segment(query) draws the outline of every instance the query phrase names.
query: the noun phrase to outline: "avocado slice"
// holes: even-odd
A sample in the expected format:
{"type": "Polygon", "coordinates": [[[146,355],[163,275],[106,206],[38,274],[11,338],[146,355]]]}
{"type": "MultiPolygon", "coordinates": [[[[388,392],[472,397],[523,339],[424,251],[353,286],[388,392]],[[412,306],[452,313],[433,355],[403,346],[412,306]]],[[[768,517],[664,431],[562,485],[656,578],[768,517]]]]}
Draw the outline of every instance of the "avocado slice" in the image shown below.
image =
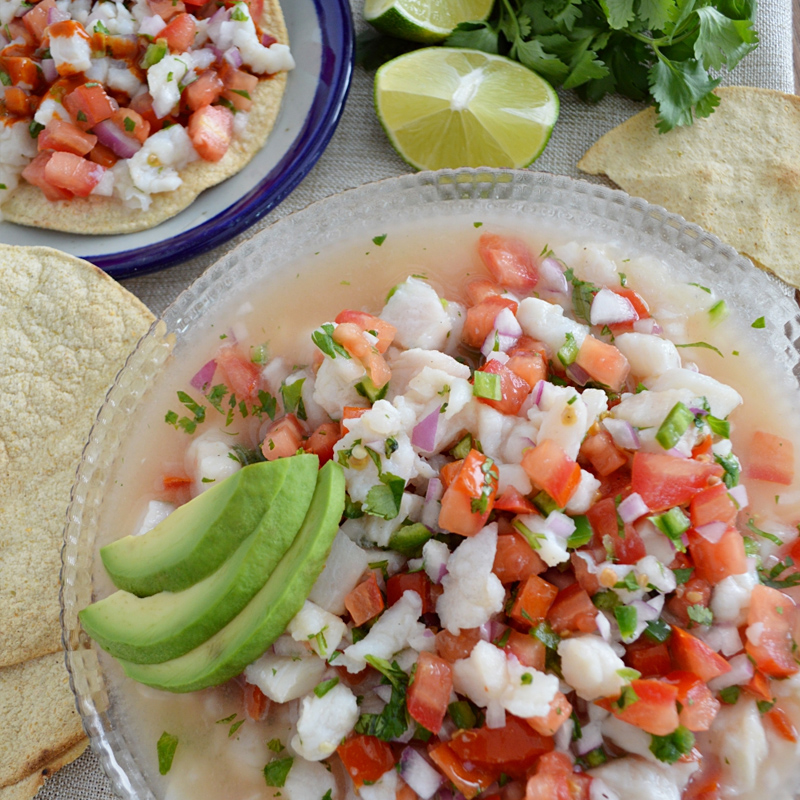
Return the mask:
{"type": "Polygon", "coordinates": [[[124,660],[120,662],[126,674],[133,679],[150,686],[174,692],[189,692],[220,684],[241,673],[246,666],[256,660],[283,631],[302,606],[323,567],[339,525],[344,507],[344,474],[340,465],[330,460],[321,470],[309,511],[292,545],[263,587],[243,610],[227,625],[200,646],[180,657],[160,664],[136,664],[124,660]]]}
{"type": "Polygon", "coordinates": [[[190,587],[216,570],[255,529],[284,486],[291,487],[302,475],[316,474],[318,460],[315,455],[302,455],[249,465],[177,509],[148,533],[137,536],[127,536],[101,548],[100,554],[104,565],[116,587],[142,597],[165,591],[177,592],[190,587]]]}
{"type": "Polygon", "coordinates": [[[263,586],[291,545],[303,522],[310,505],[317,479],[316,457],[302,459],[303,469],[290,471],[293,479],[291,486],[284,484],[253,532],[218,570],[189,588],[179,592],[161,592],[143,599],[125,591],[119,591],[81,611],[79,616],[84,629],[99,645],[113,656],[137,663],[160,663],[183,655],[204,642],[234,618],[263,586]]]}

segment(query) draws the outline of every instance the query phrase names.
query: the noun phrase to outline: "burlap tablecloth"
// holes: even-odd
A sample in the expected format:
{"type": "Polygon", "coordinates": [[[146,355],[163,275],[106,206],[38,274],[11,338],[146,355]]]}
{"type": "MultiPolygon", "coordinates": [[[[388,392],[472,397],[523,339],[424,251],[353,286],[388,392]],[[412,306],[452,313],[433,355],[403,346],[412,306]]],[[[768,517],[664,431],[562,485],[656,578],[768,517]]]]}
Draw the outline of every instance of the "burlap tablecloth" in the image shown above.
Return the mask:
{"type": "MultiPolygon", "coordinates": [[[[362,184],[406,173],[410,170],[390,146],[374,114],[372,100],[372,74],[356,67],[348,100],[338,128],[325,152],[306,178],[279,207],[249,230],[222,247],[160,273],[122,281],[158,315],[185,288],[208,267],[236,245],[277,219],[322,198],[362,184]]],[[[616,97],[609,97],[596,106],[586,106],[570,92],[562,92],[560,117],[548,147],[534,166],[539,170],[585,178],[577,170],[576,163],[588,147],[602,135],[640,109],[638,104],[616,97]]],[[[757,24],[761,45],[726,79],[725,83],[757,86],[788,92],[794,92],[792,64],[792,5],[798,0],[761,0],[757,24]]],[[[38,796],[39,800],[114,800],[115,796],[93,753],[88,750],[81,758],[58,773],[47,783],[38,796]]],[[[367,26],[361,21],[362,0],[351,0],[357,32],[367,26]]]]}

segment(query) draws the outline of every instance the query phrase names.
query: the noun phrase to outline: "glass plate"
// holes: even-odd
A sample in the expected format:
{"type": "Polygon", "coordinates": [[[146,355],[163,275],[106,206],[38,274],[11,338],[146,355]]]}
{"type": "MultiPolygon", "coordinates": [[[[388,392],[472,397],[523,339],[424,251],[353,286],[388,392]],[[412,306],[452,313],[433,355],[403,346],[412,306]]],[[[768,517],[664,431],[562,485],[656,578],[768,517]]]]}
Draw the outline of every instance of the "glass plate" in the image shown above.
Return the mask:
{"type": "Polygon", "coordinates": [[[185,210],[154,228],[130,234],[85,236],[22,226],[0,221],[0,241],[7,244],[49,246],[89,260],[117,279],[154,272],[194,257],[222,244],[252,225],[287,197],[315,164],[327,145],[338,123],[350,85],[354,46],[353,24],[348,0],[292,0],[282,5],[296,67],[289,75],[281,110],[266,144],[243,170],[220,184],[205,191],[185,210]]]}
{"type": "Polygon", "coordinates": [[[65,531],[61,592],[63,637],[72,686],[93,747],[118,794],[127,800],[155,797],[126,740],[126,731],[113,695],[118,676],[80,628],[77,613],[92,601],[102,568],[95,556],[103,498],[113,481],[115,460],[124,458],[136,412],[146,404],[151,390],[191,346],[206,322],[206,314],[246,295],[256,284],[268,286],[270,278],[297,264],[298,253],[321,251],[337,242],[374,236],[401,218],[406,223],[421,223],[468,214],[472,221],[508,212],[515,221],[542,228],[575,230],[585,242],[623,244],[629,257],[653,257],[664,263],[676,280],[702,283],[726,299],[737,328],[759,356],[775,363],[775,379],[792,399],[793,412],[798,413],[800,370],[800,315],[788,286],[760,270],[714,236],[682,218],[622,192],[560,176],[524,171],[486,170],[460,170],[402,176],[344,192],[277,221],[234,249],[207,271],[173,303],[136,348],[112,388],[94,426],[77,473],[65,531]],[[767,328],[752,332],[751,322],[766,315],[767,328]]]}

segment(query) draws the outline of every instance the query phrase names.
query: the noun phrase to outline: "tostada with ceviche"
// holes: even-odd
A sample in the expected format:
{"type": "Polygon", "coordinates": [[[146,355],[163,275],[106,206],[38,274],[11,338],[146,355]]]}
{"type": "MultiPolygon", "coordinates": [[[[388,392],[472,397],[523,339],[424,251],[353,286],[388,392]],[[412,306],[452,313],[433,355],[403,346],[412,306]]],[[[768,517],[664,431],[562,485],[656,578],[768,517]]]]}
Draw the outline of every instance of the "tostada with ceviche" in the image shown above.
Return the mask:
{"type": "Polygon", "coordinates": [[[725,300],[703,285],[676,281],[653,259],[631,258],[615,247],[464,220],[443,225],[416,250],[376,235],[383,268],[357,288],[348,269],[365,248],[340,251],[313,281],[330,280],[318,314],[293,279],[260,302],[254,293],[195,341],[178,386],[161,387],[109,494],[115,532],[102,541],[100,599],[80,612],[82,627],[116,660],[100,655],[119,676],[118,701],[145,770],[162,796],[344,800],[473,800],[609,800],[792,797],[797,786],[800,712],[798,519],[795,443],[799,436],[788,396],[759,394],[766,368],[730,331],[725,300]]]}
{"type": "Polygon", "coordinates": [[[239,172],[264,144],[277,117],[288,72],[294,65],[278,0],[239,0],[224,3],[196,0],[42,0],[36,3],[8,0],[0,10],[0,78],[2,82],[0,144],[0,215],[10,222],[77,233],[125,233],[153,227],[188,206],[204,190],[239,172]]]}

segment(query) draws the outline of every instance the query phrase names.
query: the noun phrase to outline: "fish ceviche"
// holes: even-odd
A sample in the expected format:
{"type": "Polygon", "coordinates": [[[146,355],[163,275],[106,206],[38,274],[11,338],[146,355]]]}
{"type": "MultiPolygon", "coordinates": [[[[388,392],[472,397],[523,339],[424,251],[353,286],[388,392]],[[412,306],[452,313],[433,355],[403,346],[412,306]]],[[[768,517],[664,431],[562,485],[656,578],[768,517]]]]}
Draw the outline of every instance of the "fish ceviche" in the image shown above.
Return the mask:
{"type": "MultiPolygon", "coordinates": [[[[251,795],[296,800],[431,800],[599,800],[753,797],[765,790],[790,798],[800,719],[799,620],[794,599],[800,542],[795,526],[752,498],[775,497],[794,483],[794,448],[773,417],[750,428],[741,462],[730,444],[742,396],[730,386],[700,371],[686,356],[716,349],[702,341],[676,345],[664,332],[683,338],[679,314],[651,316],[649,302],[628,283],[624,266],[574,242],[537,254],[521,238],[482,232],[476,246],[485,273],[443,297],[421,276],[395,285],[382,308],[346,309],[313,329],[314,359],[302,368],[228,335],[179,396],[190,416],[169,411],[166,422],[190,434],[184,472],[164,470],[164,492],[150,502],[144,533],[182,503],[259,462],[278,462],[305,451],[345,475],[344,511],[324,567],[297,602],[298,610],[261,656],[225,685],[198,693],[210,709],[223,694],[237,711],[223,718],[222,746],[233,749],[242,736],[249,741],[244,767],[257,775],[261,789],[251,795]],[[249,414],[237,437],[228,436],[223,422],[249,414]]],[[[158,742],[162,771],[179,771],[181,736],[158,742]]],[[[123,664],[128,675],[158,688],[151,665],[123,664]]],[[[166,796],[181,797],[177,782],[166,796]]]]}

